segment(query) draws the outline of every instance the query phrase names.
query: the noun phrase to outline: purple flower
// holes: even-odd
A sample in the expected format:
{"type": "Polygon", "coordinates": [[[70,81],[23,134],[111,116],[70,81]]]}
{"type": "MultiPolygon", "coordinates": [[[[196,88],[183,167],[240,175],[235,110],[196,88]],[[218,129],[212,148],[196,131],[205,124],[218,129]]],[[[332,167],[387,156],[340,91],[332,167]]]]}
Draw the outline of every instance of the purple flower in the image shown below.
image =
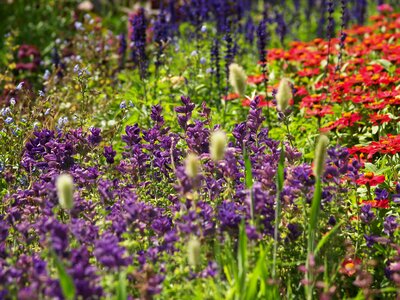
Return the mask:
{"type": "Polygon", "coordinates": [[[375,217],[375,215],[371,209],[371,205],[367,204],[368,205],[363,205],[360,210],[360,217],[363,222],[368,224],[368,223],[372,222],[372,221],[375,217]]]}
{"type": "Polygon", "coordinates": [[[100,283],[100,279],[96,272],[96,268],[89,263],[90,256],[88,251],[86,247],[83,246],[78,249],[74,249],[71,253],[71,267],[68,271],[69,274],[73,279],[76,290],[76,296],[81,297],[84,299],[97,299],[101,297],[103,293],[100,283]]]}
{"type": "Polygon", "coordinates": [[[119,246],[119,242],[117,237],[110,232],[105,232],[94,244],[94,249],[93,253],[96,258],[101,264],[110,269],[114,269],[129,265],[133,261],[130,257],[126,255],[126,251],[124,247],[119,246]]]}
{"type": "Polygon", "coordinates": [[[383,224],[384,230],[383,230],[386,234],[391,236],[394,233],[398,226],[397,219],[395,216],[390,216],[386,217],[384,222],[383,224]]]}
{"type": "Polygon", "coordinates": [[[106,162],[109,164],[113,164],[114,162],[114,158],[116,155],[116,151],[113,150],[112,146],[104,146],[104,150],[103,154],[106,159],[106,162]]]}
{"type": "Polygon", "coordinates": [[[389,195],[388,191],[386,189],[376,188],[375,191],[375,196],[376,194],[375,200],[383,200],[388,199],[389,195]]]}
{"type": "Polygon", "coordinates": [[[93,127],[93,128],[90,129],[91,134],[90,134],[88,138],[88,142],[93,146],[96,146],[101,142],[102,138],[100,134],[102,129],[93,127]]]}
{"type": "Polygon", "coordinates": [[[222,229],[226,229],[230,228],[233,229],[237,229],[243,217],[239,212],[237,207],[235,203],[226,201],[223,201],[221,205],[219,205],[218,210],[218,220],[220,221],[222,229]]]}

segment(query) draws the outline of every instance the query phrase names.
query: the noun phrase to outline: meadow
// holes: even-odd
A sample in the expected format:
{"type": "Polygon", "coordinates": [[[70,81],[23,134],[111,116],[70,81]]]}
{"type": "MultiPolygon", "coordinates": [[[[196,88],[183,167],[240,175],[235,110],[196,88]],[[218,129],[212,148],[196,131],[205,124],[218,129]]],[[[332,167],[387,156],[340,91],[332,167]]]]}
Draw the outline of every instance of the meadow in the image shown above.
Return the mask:
{"type": "Polygon", "coordinates": [[[228,299],[241,300],[264,299],[400,299],[400,121],[400,6],[397,0],[272,0],[100,1],[7,0],[0,5],[0,299],[228,299]]]}

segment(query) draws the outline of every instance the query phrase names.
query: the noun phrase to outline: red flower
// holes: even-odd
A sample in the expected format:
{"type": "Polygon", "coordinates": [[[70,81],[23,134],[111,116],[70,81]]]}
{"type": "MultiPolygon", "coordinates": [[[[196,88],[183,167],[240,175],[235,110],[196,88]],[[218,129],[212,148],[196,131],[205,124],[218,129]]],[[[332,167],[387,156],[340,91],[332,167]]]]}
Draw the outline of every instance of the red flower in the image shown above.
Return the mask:
{"type": "Polygon", "coordinates": [[[388,209],[390,208],[389,201],[388,199],[384,199],[382,200],[363,200],[361,203],[361,205],[369,205],[373,208],[377,208],[388,209]]]}
{"type": "Polygon", "coordinates": [[[339,119],[332,123],[331,123],[327,126],[321,128],[320,131],[322,132],[326,132],[336,128],[340,130],[340,129],[353,126],[356,122],[360,121],[362,118],[361,114],[357,112],[355,113],[354,113],[347,112],[342,114],[342,118],[339,119]]]}
{"type": "Polygon", "coordinates": [[[339,272],[348,276],[352,276],[356,273],[357,269],[361,264],[362,260],[356,257],[354,259],[350,258],[345,258],[341,265],[339,272]]]}
{"type": "Polygon", "coordinates": [[[312,109],[308,108],[307,108],[305,117],[308,118],[315,116],[321,118],[329,114],[333,114],[332,106],[328,105],[324,105],[324,106],[317,104],[316,104],[312,106],[312,109]]]}
{"type": "Polygon", "coordinates": [[[388,114],[382,115],[381,115],[374,113],[376,114],[372,114],[368,117],[370,117],[370,121],[374,124],[373,125],[377,126],[391,121],[391,119],[388,114]]]}
{"type": "Polygon", "coordinates": [[[263,74],[259,74],[261,75],[249,75],[247,79],[247,82],[250,84],[256,84],[256,85],[264,82],[264,78],[265,78],[263,74]]]}
{"type": "Polygon", "coordinates": [[[223,100],[228,101],[235,100],[240,98],[240,95],[236,93],[232,93],[228,94],[229,95],[223,97],[223,100]]]}
{"type": "Polygon", "coordinates": [[[380,175],[376,176],[373,172],[368,172],[364,174],[363,177],[360,178],[355,182],[359,185],[364,185],[375,186],[385,181],[385,175],[380,175]]]}
{"type": "MultiPolygon", "coordinates": [[[[264,95],[259,95],[260,101],[258,105],[258,107],[272,107],[274,106],[272,102],[273,101],[266,101],[264,95]]],[[[247,98],[242,100],[242,106],[248,107],[249,106],[251,101],[247,98]]]]}

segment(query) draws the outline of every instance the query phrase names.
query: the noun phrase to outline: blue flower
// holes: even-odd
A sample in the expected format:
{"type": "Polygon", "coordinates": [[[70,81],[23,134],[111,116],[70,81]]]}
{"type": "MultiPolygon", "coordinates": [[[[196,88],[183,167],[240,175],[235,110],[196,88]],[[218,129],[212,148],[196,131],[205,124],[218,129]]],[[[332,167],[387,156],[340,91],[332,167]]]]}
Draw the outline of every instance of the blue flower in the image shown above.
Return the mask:
{"type": "Polygon", "coordinates": [[[5,123],[8,124],[14,123],[12,122],[14,121],[12,117],[8,117],[5,119],[5,123]]]}

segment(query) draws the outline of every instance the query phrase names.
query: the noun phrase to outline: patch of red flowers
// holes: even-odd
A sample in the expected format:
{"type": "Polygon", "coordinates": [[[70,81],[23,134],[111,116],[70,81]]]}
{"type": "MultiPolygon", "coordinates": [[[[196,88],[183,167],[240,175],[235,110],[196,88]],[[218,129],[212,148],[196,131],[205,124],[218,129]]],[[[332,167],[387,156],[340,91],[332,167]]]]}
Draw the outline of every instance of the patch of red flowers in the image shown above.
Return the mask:
{"type": "Polygon", "coordinates": [[[390,208],[389,201],[388,199],[385,199],[381,200],[363,200],[361,203],[361,205],[369,205],[373,208],[389,209],[390,208]]]}
{"type": "Polygon", "coordinates": [[[367,154],[368,159],[372,158],[373,155],[377,153],[382,154],[389,154],[393,155],[399,153],[400,153],[400,135],[388,135],[387,137],[382,138],[378,141],[376,142],[372,142],[368,145],[366,146],[355,146],[349,149],[349,152],[352,154],[362,153],[367,154]]]}
{"type": "Polygon", "coordinates": [[[364,185],[375,186],[385,181],[385,175],[376,175],[372,172],[366,172],[363,176],[356,180],[356,183],[359,185],[364,185]]]}
{"type": "Polygon", "coordinates": [[[321,128],[321,132],[326,132],[330,131],[334,129],[338,129],[339,130],[344,128],[353,126],[356,122],[360,121],[362,118],[361,114],[357,112],[353,113],[348,112],[344,113],[343,113],[341,118],[326,126],[321,128]]]}

